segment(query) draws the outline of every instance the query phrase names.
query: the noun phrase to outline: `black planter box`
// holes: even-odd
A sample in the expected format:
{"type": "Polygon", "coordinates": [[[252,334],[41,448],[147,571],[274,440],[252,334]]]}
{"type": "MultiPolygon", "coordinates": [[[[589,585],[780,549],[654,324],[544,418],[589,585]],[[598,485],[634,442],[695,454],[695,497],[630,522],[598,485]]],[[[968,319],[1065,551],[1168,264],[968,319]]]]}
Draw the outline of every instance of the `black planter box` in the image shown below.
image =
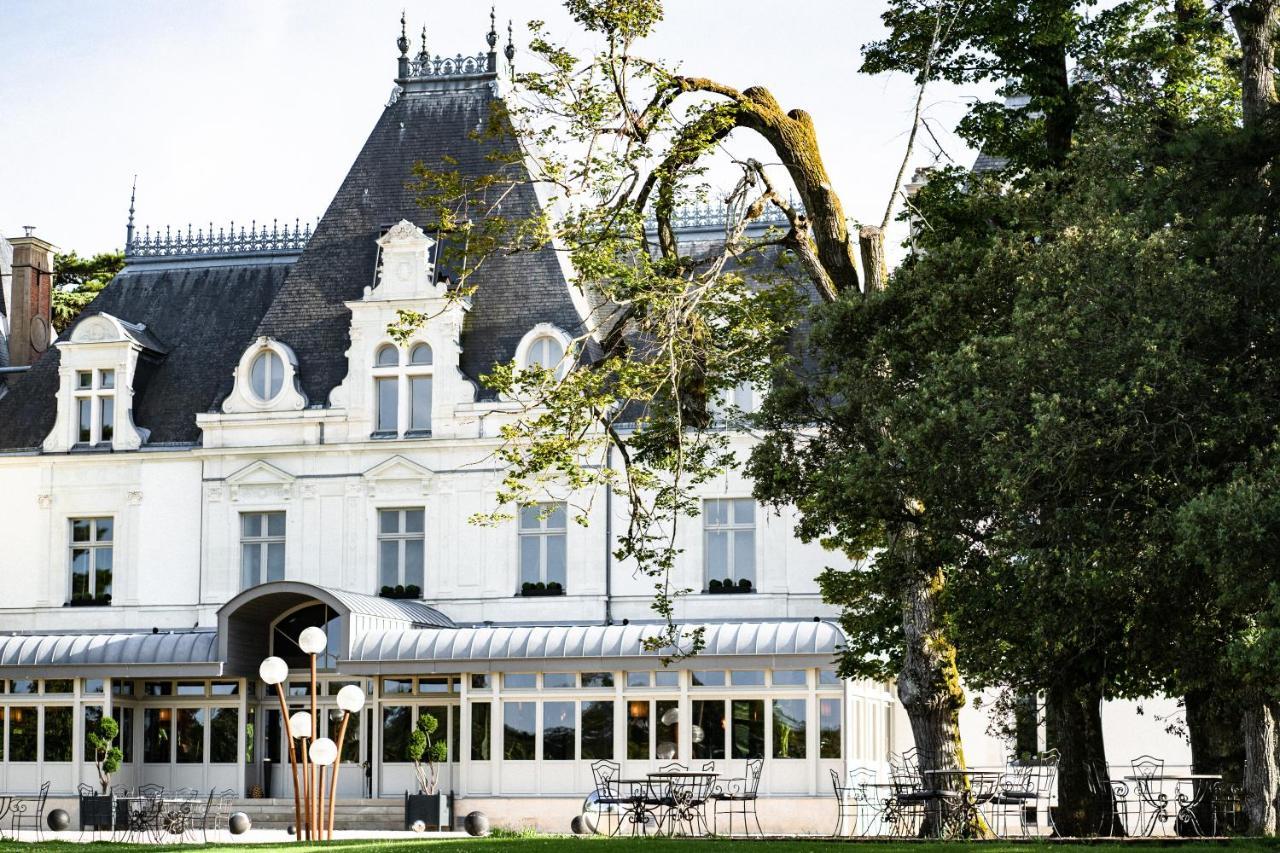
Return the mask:
{"type": "Polygon", "coordinates": [[[113,821],[113,817],[123,817],[127,828],[127,816],[121,808],[122,815],[115,815],[115,798],[111,795],[83,796],[79,798],[80,819],[81,829],[92,829],[107,830],[115,828],[122,828],[119,820],[113,821]]]}
{"type": "Polygon", "coordinates": [[[451,806],[449,794],[410,794],[406,792],[405,799],[405,830],[411,830],[414,823],[420,820],[428,827],[434,827],[442,832],[451,828],[451,806]]]}
{"type": "Polygon", "coordinates": [[[534,597],[557,596],[563,596],[565,593],[563,588],[548,589],[538,589],[534,588],[526,589],[522,589],[520,593],[522,597],[534,597]]]}
{"type": "Polygon", "coordinates": [[[753,587],[743,588],[735,585],[728,587],[723,586],[712,588],[710,587],[705,591],[709,594],[720,594],[724,595],[741,594],[749,594],[755,591],[753,587]]]}

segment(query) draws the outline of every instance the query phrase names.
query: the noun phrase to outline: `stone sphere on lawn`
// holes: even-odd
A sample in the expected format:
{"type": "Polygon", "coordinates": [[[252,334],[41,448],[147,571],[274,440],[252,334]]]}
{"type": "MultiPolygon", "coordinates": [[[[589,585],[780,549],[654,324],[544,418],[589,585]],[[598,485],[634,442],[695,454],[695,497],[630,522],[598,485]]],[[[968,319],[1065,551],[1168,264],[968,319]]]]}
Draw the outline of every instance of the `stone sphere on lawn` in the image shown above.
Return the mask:
{"type": "Polygon", "coordinates": [[[577,815],[571,819],[571,832],[575,835],[581,835],[586,834],[587,830],[581,815],[577,815]]]}
{"type": "Polygon", "coordinates": [[[289,825],[286,830],[289,835],[296,835],[297,833],[295,825],[289,825]]]}
{"type": "Polygon", "coordinates": [[[248,815],[243,812],[236,812],[230,816],[228,823],[229,829],[232,835],[241,835],[248,831],[251,827],[251,821],[248,815]]]}
{"type": "Polygon", "coordinates": [[[415,820],[411,826],[412,831],[417,833],[421,833],[425,831],[426,825],[423,820],[415,820]]]}
{"type": "Polygon", "coordinates": [[[47,824],[50,830],[57,832],[69,830],[71,823],[69,813],[63,809],[55,809],[47,815],[47,824]]]}
{"type": "Polygon", "coordinates": [[[488,835],[490,828],[489,820],[483,812],[477,811],[473,811],[466,815],[464,822],[464,827],[467,833],[474,837],[478,837],[488,835]]]}

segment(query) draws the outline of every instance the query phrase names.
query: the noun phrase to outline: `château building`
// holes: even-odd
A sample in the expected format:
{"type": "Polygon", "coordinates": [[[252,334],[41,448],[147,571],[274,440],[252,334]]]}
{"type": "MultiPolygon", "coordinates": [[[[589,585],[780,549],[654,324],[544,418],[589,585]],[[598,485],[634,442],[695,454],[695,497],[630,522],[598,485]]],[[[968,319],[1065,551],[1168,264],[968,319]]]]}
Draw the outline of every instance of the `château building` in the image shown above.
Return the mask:
{"type": "MultiPolygon", "coordinates": [[[[626,520],[623,500],[590,500],[586,527],[568,520],[575,495],[551,492],[508,523],[482,528],[467,519],[494,507],[502,473],[492,455],[517,408],[479,380],[497,363],[554,365],[586,327],[588,304],[553,250],[494,257],[474,275],[472,296],[454,300],[408,183],[414,163],[453,160],[468,175],[492,169],[487,153],[508,142],[472,138],[503,94],[504,68],[515,52],[490,29],[487,50],[465,57],[411,56],[403,35],[393,95],[315,228],[295,223],[162,232],[129,225],[125,268],[53,346],[37,353],[25,332],[47,307],[53,246],[36,234],[14,239],[3,307],[8,359],[0,415],[0,791],[33,791],[50,779],[55,797],[96,782],[84,728],[105,712],[120,721],[124,765],[115,782],[286,794],[279,706],[257,677],[259,661],[274,653],[296,667],[288,693],[301,702],[305,661],[294,641],[305,626],[323,626],[330,644],[321,661],[321,735],[335,725],[337,688],[360,684],[368,702],[347,733],[339,792],[342,798],[398,798],[415,785],[404,747],[418,714],[435,714],[449,746],[440,786],[455,797],[455,816],[479,807],[499,823],[533,823],[562,832],[592,786],[591,762],[613,758],[629,777],[674,760],[742,776],[746,759],[764,758],[761,816],[768,830],[828,831],[834,822],[829,771],[882,764],[911,739],[890,684],[840,680],[831,665],[842,636],[815,583],[818,572],[845,559],[793,536],[794,516],[756,505],[748,480],[734,471],[704,487],[702,519],[683,526],[674,585],[696,590],[677,604],[680,624],[706,626],[706,650],[668,666],[643,643],[660,630],[650,609],[652,582],[611,557],[626,520]],[[427,313],[429,321],[403,346],[386,334],[401,307],[427,313]],[[727,578],[736,592],[712,592],[710,582],[727,578]]],[[[999,763],[1000,747],[984,737],[982,715],[965,713],[970,761],[999,763]]],[[[540,203],[529,185],[516,183],[502,205],[507,216],[530,215],[540,203]]],[[[686,239],[716,228],[712,216],[687,220],[686,239]]],[[[744,452],[753,440],[743,433],[731,439],[744,452]]]]}

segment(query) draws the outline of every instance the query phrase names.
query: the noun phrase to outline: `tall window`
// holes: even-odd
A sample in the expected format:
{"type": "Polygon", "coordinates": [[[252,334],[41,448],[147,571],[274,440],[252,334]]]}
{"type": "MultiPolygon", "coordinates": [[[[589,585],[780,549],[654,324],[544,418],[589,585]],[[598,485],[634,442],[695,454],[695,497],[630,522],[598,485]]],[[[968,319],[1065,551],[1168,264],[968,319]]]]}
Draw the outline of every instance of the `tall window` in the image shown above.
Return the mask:
{"type": "Polygon", "coordinates": [[[84,444],[110,443],[114,432],[115,371],[110,369],[91,370],[77,371],[75,393],[77,420],[77,443],[84,444]]]}
{"type": "Polygon", "coordinates": [[[710,408],[715,422],[722,425],[730,422],[743,415],[755,413],[755,400],[753,387],[750,381],[744,381],[731,388],[722,390],[711,402],[710,408]]]}
{"type": "Polygon", "coordinates": [[[566,506],[563,502],[535,504],[521,508],[519,523],[520,576],[521,584],[558,584],[562,591],[566,585],[566,556],[565,545],[566,523],[566,506]]]}
{"type": "Polygon", "coordinates": [[[424,343],[418,343],[412,347],[410,351],[407,381],[410,401],[409,420],[407,427],[408,434],[429,435],[431,431],[432,377],[433,354],[430,346],[424,343]]]}
{"type": "Polygon", "coordinates": [[[70,520],[70,538],[71,604],[109,604],[111,599],[113,563],[113,518],[81,518],[70,520]]]}
{"type": "Polygon", "coordinates": [[[738,590],[751,589],[756,583],[755,560],[755,503],[750,499],[711,499],[704,501],[704,561],[705,579],[709,587],[713,580],[725,584],[731,584],[738,590]]]}
{"type": "Polygon", "coordinates": [[[385,509],[379,511],[378,545],[379,551],[379,584],[384,587],[403,586],[408,593],[410,587],[416,587],[419,596],[422,592],[424,581],[424,509],[385,509]]]}
{"type": "Polygon", "coordinates": [[[415,343],[403,359],[400,348],[387,343],[377,350],[374,361],[375,436],[388,438],[403,435],[411,437],[431,435],[433,356],[432,348],[427,343],[415,343]],[[401,400],[408,402],[407,408],[401,406],[401,400]]]}
{"type": "Polygon", "coordinates": [[[280,512],[241,513],[241,564],[242,588],[247,588],[269,581],[283,580],[285,575],[285,512],[280,512]]]}

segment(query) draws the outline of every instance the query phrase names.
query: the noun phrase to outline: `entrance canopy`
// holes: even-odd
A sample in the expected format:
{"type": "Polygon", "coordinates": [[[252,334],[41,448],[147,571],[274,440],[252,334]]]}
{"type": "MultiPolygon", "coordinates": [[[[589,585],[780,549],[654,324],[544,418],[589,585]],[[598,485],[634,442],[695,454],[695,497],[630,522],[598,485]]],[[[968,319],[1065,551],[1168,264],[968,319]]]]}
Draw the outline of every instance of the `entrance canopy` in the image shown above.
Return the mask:
{"type": "Polygon", "coordinates": [[[348,659],[351,641],[371,631],[423,628],[452,629],[455,623],[441,612],[419,601],[392,599],[326,588],[295,581],[281,581],[263,584],[247,589],[223,605],[218,612],[218,654],[230,674],[253,675],[271,647],[271,626],[275,620],[295,609],[319,603],[327,606],[337,617],[337,636],[330,636],[330,644],[339,659],[348,659]]]}

